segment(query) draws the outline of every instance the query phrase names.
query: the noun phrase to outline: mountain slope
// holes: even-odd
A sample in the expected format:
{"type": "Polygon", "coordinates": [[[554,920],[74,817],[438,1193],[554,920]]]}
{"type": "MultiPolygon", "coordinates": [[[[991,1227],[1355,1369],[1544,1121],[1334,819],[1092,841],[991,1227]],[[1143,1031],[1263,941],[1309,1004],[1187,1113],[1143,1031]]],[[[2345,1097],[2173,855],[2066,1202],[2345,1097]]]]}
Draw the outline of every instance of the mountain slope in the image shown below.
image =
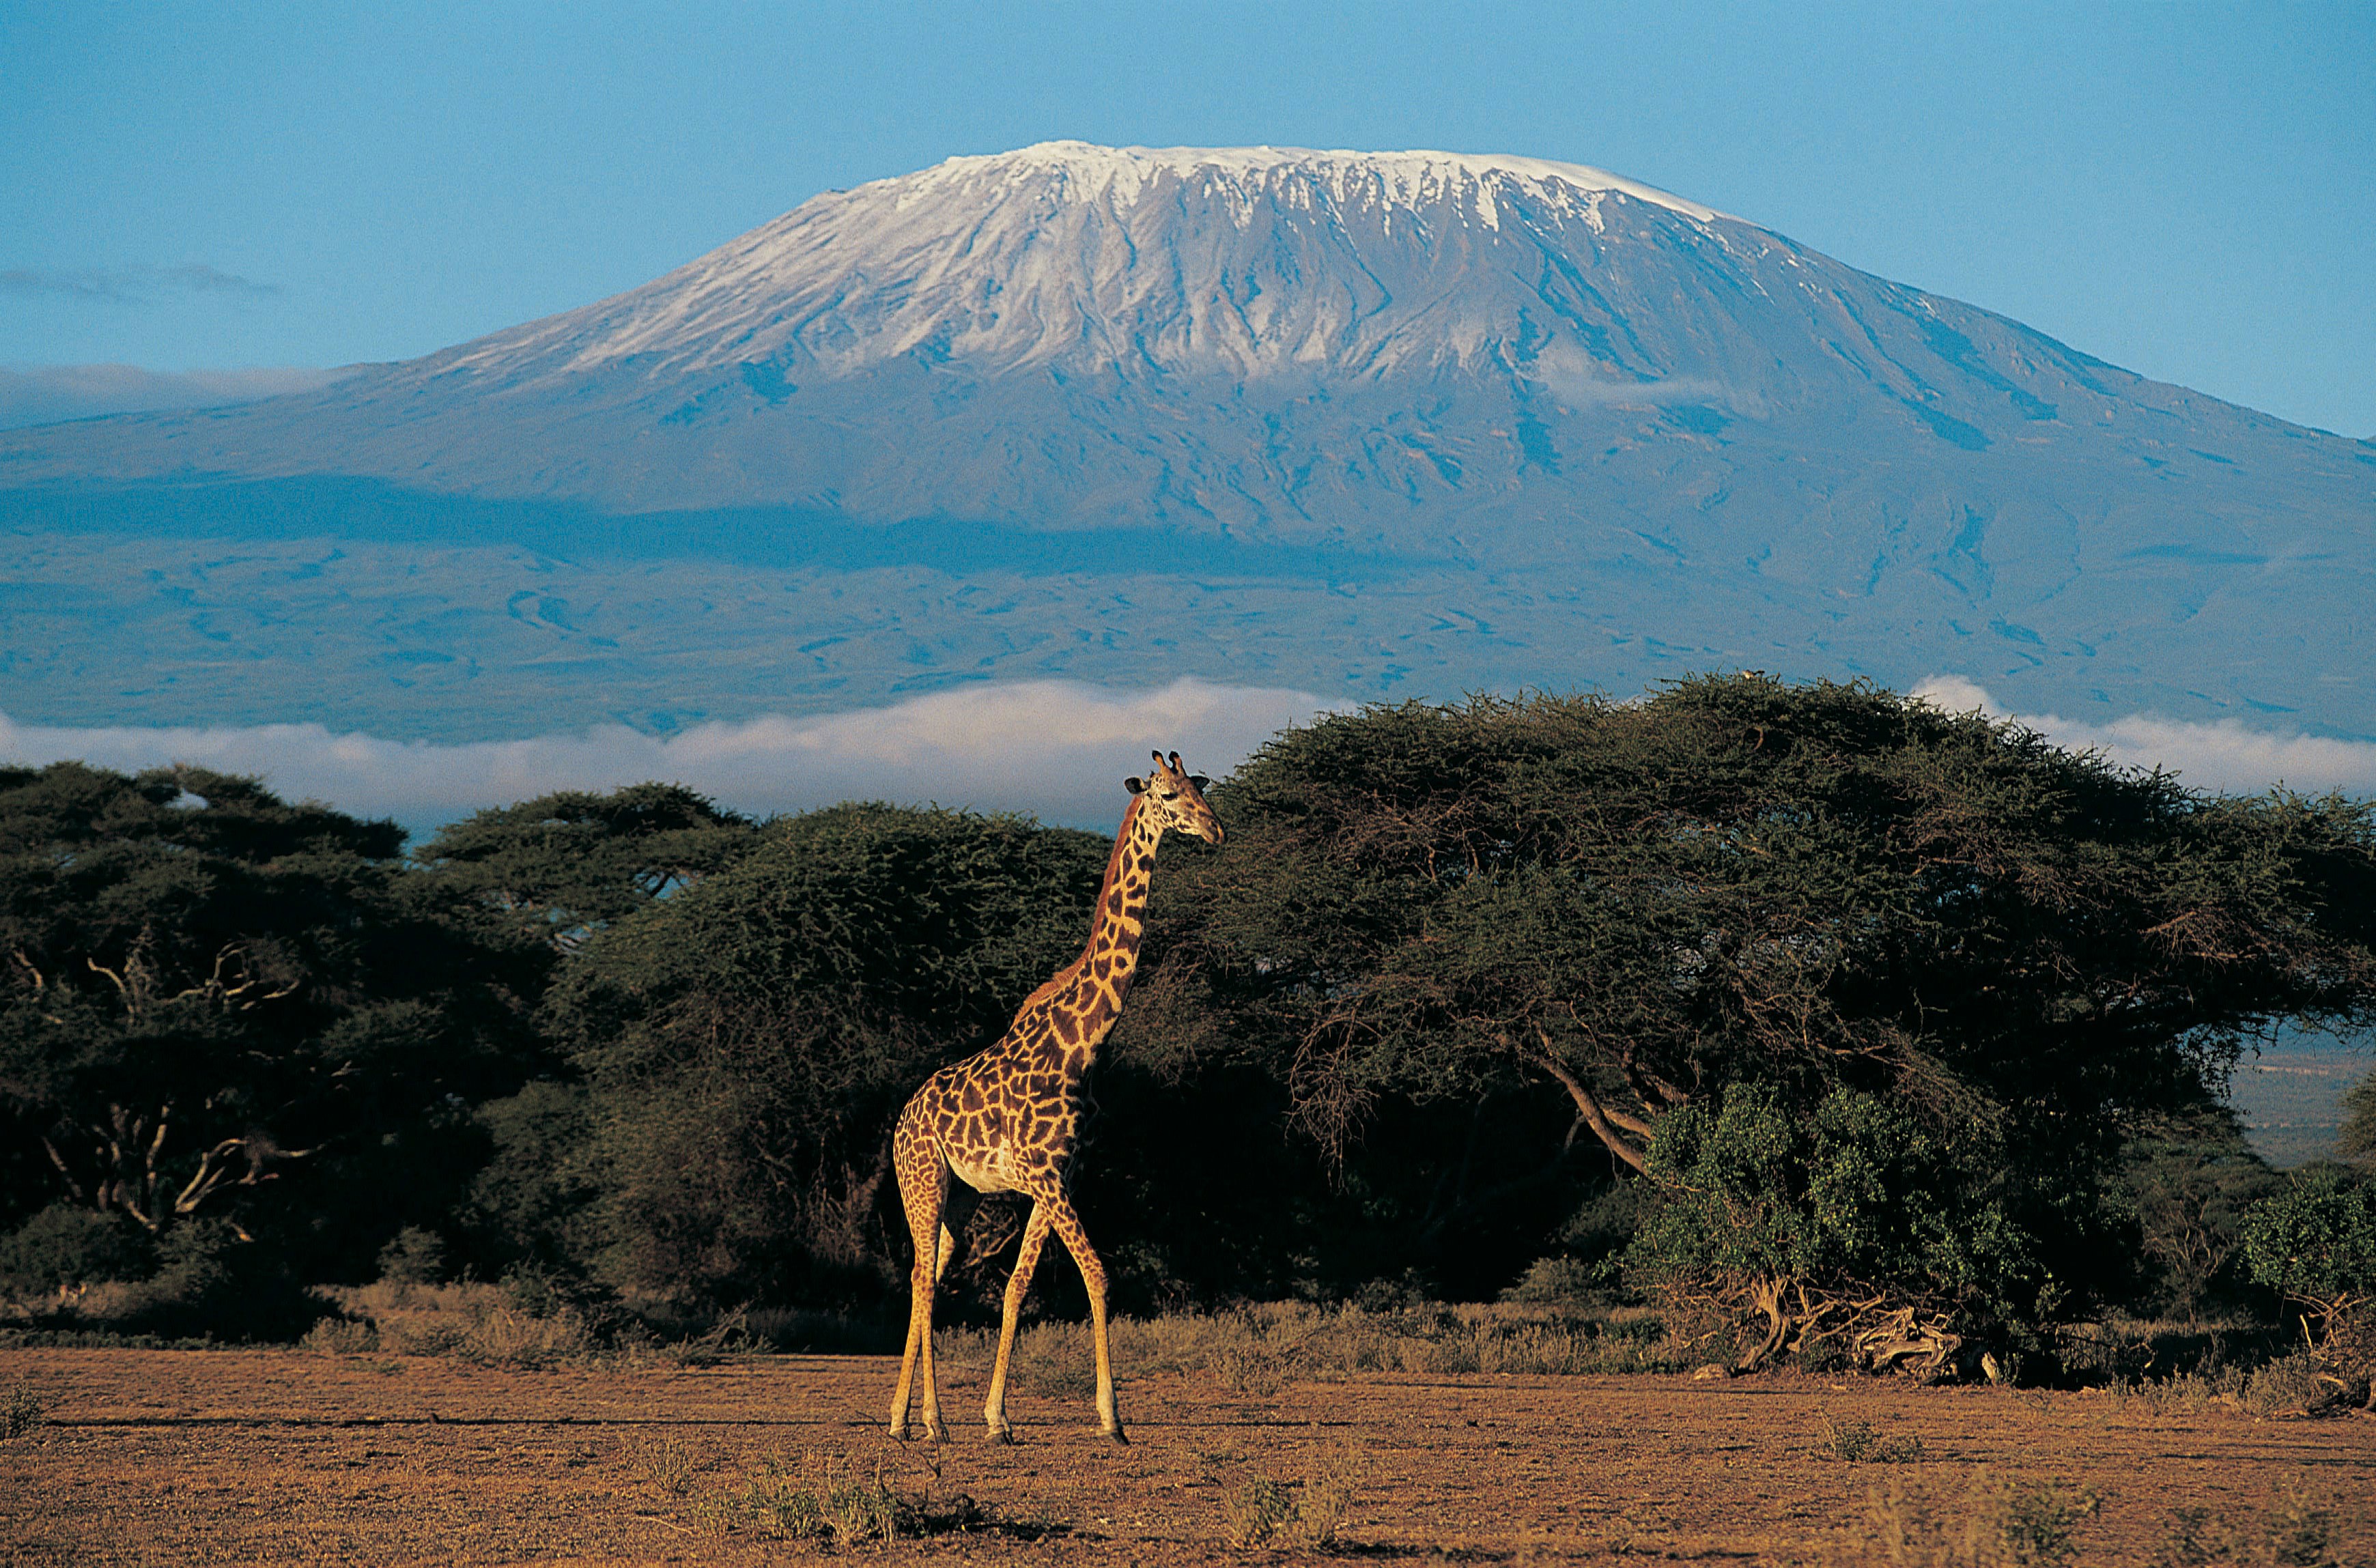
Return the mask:
{"type": "MultiPolygon", "coordinates": [[[[1044,579],[1143,552],[1148,578],[1377,576],[1433,583],[1531,628],[1509,657],[1430,665],[1425,687],[1608,678],[1580,626],[1619,613],[1614,638],[1656,638],[1774,664],[1907,681],[1938,668],[2037,683],[2039,699],[2210,714],[2280,707],[2336,734],[2376,731],[2354,634],[2376,599],[2376,449],[2134,376],[1989,312],[1871,277],[1749,222],[1583,166],[1451,154],[1106,148],[1058,142],[826,195],[629,293],[303,394],[240,407],[0,433],[0,514],[33,529],[76,526],[111,486],[140,492],[139,517],[229,481],[377,480],[408,496],[402,528],[361,503],[308,513],[320,532],[399,537],[438,496],[561,507],[537,546],[559,555],[699,556],[730,534],[739,560],[795,574],[826,571],[844,532],[890,529],[929,574],[971,540],[1014,545],[974,571],[1044,579]]],[[[1323,586],[1306,607],[1269,610],[1266,630],[1322,647],[1341,621],[1323,586]]],[[[952,669],[996,669],[1004,644],[961,625],[933,636],[952,669]]],[[[1373,595],[1352,647],[1398,636],[1373,595]]],[[[1063,672],[1125,678],[1085,651],[1063,672]]],[[[1360,692],[1349,653],[1318,661],[1360,692]]]]}

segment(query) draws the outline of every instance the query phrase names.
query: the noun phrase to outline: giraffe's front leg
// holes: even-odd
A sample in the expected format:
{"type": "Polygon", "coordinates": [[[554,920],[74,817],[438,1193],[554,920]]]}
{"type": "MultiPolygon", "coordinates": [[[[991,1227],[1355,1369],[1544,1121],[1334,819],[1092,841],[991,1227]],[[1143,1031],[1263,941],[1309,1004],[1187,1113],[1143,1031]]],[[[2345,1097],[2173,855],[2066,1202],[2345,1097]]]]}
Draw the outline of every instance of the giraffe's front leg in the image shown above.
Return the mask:
{"type": "Polygon", "coordinates": [[[990,1441],[996,1443],[1012,1443],[1014,1434],[1004,1408],[1011,1358],[1020,1310],[1050,1225],[1048,1206],[1043,1202],[1035,1203],[1027,1222],[1016,1262],[1004,1293],[1000,1340],[985,1407],[985,1418],[990,1441]]]}

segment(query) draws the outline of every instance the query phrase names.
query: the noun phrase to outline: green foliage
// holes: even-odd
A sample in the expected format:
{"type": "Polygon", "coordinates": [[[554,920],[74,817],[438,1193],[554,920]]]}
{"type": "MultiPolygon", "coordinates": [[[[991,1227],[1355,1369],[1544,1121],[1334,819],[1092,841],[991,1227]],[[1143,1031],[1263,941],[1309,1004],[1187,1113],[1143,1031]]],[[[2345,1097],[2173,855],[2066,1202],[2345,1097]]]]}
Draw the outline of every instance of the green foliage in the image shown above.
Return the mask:
{"type": "Polygon", "coordinates": [[[473,1257],[493,1274],[523,1266],[544,1275],[576,1273],[600,1248],[595,1208],[600,1188],[589,1096],[582,1085],[536,1078],[513,1094],[479,1106],[473,1117],[489,1142],[486,1159],[475,1175],[457,1216],[473,1257]]]}
{"type": "Polygon", "coordinates": [[[446,1276],[445,1242],[435,1232],[410,1225],[399,1230],[380,1251],[377,1262],[381,1279],[398,1285],[435,1285],[446,1276]]]}
{"type": "Polygon", "coordinates": [[[1909,1112],[1860,1091],[1835,1089],[1808,1116],[1796,1112],[1769,1087],[1739,1083],[1708,1106],[1684,1105],[1663,1119],[1651,1148],[1648,1176],[1662,1199],[1625,1256],[1629,1275],[1645,1285],[1674,1293],[1717,1297],[1752,1281],[1833,1297],[1890,1291],[1945,1307],[2017,1316],[2034,1309],[2045,1279],[2034,1237],[2025,1233],[1992,1191],[2002,1156],[1969,1127],[1950,1137],[1925,1129],[1909,1112]]]}
{"type": "Polygon", "coordinates": [[[1553,1256],[1537,1259],[1517,1280],[1500,1294],[1503,1301],[1517,1304],[1559,1305],[1585,1302],[1598,1295],[1604,1282],[1598,1271],[1573,1258],[1553,1256]]]}
{"type": "MultiPolygon", "coordinates": [[[[1548,695],[1375,707],[1282,733],[1214,794],[1229,846],[1166,845],[1137,987],[1097,1074],[1078,1204],[1128,1310],[1273,1296],[1403,1309],[1432,1293],[1482,1300],[1510,1285],[1555,1310],[1624,1272],[1673,1301],[1891,1300],[1952,1317],[2027,1321],[2127,1300],[2191,1314],[2266,1301],[2243,1284],[2247,1211],[2270,1182],[2210,1092],[2247,1032],[2281,1018],[2346,1031],[2376,1020],[2376,806],[2330,798],[2216,799],[1871,688],[1740,677],[1687,680],[1636,704],[1548,695]]],[[[926,1074],[986,1044],[1084,938],[1105,841],[1016,819],[849,804],[757,826],[672,785],[552,795],[457,823],[405,861],[398,832],[194,768],[125,777],[72,765],[0,770],[0,1275],[38,1294],[132,1274],[131,1300],[159,1323],[225,1323],[242,1291],[368,1277],[395,1236],[388,1274],[506,1279],[592,1302],[612,1289],[693,1313],[742,1301],[861,1311],[896,1286],[906,1239],[888,1231],[887,1126],[926,1074]]]]}
{"type": "Polygon", "coordinates": [[[2376,1185],[2358,1180],[2335,1166],[2314,1166],[2296,1174],[2284,1190],[2259,1204],[2250,1213],[2243,1230],[2243,1251],[2254,1279],[2325,1314],[2376,1296],[2376,1185]]]}
{"type": "Polygon", "coordinates": [[[995,1040],[1021,1001],[1084,942],[1107,846],[1096,837],[1008,817],[848,804],[773,823],[752,852],[679,894],[634,913],[589,942],[550,994],[547,1016],[584,1075],[601,1273],[613,1282],[695,1300],[727,1297],[817,1301],[881,1290],[897,1264],[874,1212],[887,1171],[887,1129],[907,1097],[935,1068],[995,1040]]]}
{"type": "Polygon", "coordinates": [[[62,1202],[42,1209],[14,1234],[0,1240],[0,1293],[29,1294],[71,1290],[93,1285],[146,1277],[154,1264],[154,1246],[147,1233],[124,1218],[62,1202]]]}
{"type": "Polygon", "coordinates": [[[434,879],[521,932],[567,952],[630,912],[687,887],[753,849],[758,830],[748,820],[681,786],[646,783],[602,794],[563,790],[509,807],[484,810],[443,829],[413,857],[434,879]]]}
{"type": "Polygon", "coordinates": [[[131,1220],[165,1241],[175,1228],[217,1216],[318,1277],[367,1268],[373,1248],[406,1220],[434,1219],[468,1166],[467,1106],[517,1084],[537,1053],[528,1011],[551,964],[548,953],[484,929],[426,880],[403,873],[398,827],[279,801],[255,782],[183,766],[125,777],[69,763],[41,769],[0,769],[0,1128],[28,1180],[10,1182],[4,1202],[31,1209],[58,1199],[131,1220]]]}
{"type": "Polygon", "coordinates": [[[2138,1304],[2162,1314],[2197,1322],[2207,1313],[2263,1311],[2244,1267],[2239,1247],[2247,1211],[2280,1186],[2280,1179],[2246,1143],[2231,1111],[2221,1106],[2156,1127],[2132,1144],[2126,1163],[2123,1195],[2136,1209],[2144,1254],[2155,1276],[2142,1289],[2138,1304]]]}
{"type": "MultiPolygon", "coordinates": [[[[2011,1269],[2051,1269],[2075,1307],[2127,1293],[2137,1281],[2139,1237],[2116,1191],[2128,1139],[2148,1120],[2199,1111],[2240,1029],[2278,1016],[2356,1028],[2376,999],[2376,808],[2339,800],[2205,798],[1975,716],[1952,717],[1884,691],[1745,677],[1688,680],[1637,704],[1549,695],[1371,708],[1281,734],[1213,796],[1231,845],[1157,885],[1147,980],[1173,1002],[1161,1019],[1123,1017],[1116,1059],[1186,1076],[1218,1060],[1248,1063],[1288,1090],[1295,1118],[1333,1156],[1382,1252],[1409,1258],[1520,1215],[1542,1237],[1538,1202],[1592,1197],[1560,1133],[1529,1120],[1528,1103],[1562,1111],[1623,1167],[1644,1160],[1652,1127],[1736,1082],[1767,1086],[1800,1115],[1843,1087],[1907,1111],[1925,1129],[1965,1128],[1945,1154],[1993,1162],[1962,1182],[2021,1244],[2011,1269]]],[[[1831,1236],[1824,1243],[1908,1256],[1907,1238],[1831,1236]]],[[[1963,1289],[2007,1267],[1931,1258],[1963,1289]]],[[[1534,1252],[1503,1253],[1506,1280],[1534,1252]]]]}

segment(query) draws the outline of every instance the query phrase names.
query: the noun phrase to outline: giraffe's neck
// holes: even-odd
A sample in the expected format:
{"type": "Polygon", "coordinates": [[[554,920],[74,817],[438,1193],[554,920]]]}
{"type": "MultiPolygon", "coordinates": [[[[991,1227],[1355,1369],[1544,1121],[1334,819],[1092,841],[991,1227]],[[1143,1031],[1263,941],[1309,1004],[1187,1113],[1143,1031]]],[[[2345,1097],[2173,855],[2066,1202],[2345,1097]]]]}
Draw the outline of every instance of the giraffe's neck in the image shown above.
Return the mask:
{"type": "Polygon", "coordinates": [[[1141,798],[1134,798],[1124,815],[1105,871],[1088,941],[1082,954],[1027,1004],[1017,1021],[1020,1025],[1043,1002],[1048,1039],[1063,1052],[1066,1072],[1085,1073],[1096,1051],[1118,1019],[1136,968],[1160,826],[1141,798]]]}

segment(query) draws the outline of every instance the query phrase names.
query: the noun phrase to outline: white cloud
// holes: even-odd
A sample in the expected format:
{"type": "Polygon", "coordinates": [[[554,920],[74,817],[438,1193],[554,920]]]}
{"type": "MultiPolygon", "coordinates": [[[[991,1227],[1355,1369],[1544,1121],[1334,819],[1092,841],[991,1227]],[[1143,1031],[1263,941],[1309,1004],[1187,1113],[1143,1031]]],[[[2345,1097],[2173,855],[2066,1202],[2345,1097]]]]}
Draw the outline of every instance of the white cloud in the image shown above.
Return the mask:
{"type": "Polygon", "coordinates": [[[2376,743],[2259,731],[2232,719],[2203,724],[2139,714],[2096,725],[2056,715],[2009,713],[1976,683],[1957,675],[1933,675],[1916,684],[1912,694],[1948,712],[1981,711],[1992,718],[2011,720],[2069,750],[2097,750],[2117,765],[2143,768],[2160,767],[2175,773],[2192,789],[2254,794],[2279,784],[2308,794],[2334,790],[2355,795],[2376,794],[2376,743]]]}
{"type": "Polygon", "coordinates": [[[1280,728],[1308,720],[1329,705],[1311,693],[1182,680],[1157,691],[1126,693],[1055,681],[945,691],[881,708],[802,719],[777,716],[699,725],[663,738],[617,725],[514,741],[446,744],[334,732],[318,724],[208,728],[54,728],[16,724],[0,715],[0,761],[36,766],[69,757],[124,771],[180,762],[263,778],[285,799],[316,798],[360,815],[392,816],[418,830],[479,810],[564,789],[600,790],[649,779],[682,783],[736,808],[761,814],[863,798],[1032,813],[1049,821],[1108,826],[1121,815],[1123,777],[1145,773],[1150,749],[1178,750],[1192,769],[1222,778],[1280,728]]]}

